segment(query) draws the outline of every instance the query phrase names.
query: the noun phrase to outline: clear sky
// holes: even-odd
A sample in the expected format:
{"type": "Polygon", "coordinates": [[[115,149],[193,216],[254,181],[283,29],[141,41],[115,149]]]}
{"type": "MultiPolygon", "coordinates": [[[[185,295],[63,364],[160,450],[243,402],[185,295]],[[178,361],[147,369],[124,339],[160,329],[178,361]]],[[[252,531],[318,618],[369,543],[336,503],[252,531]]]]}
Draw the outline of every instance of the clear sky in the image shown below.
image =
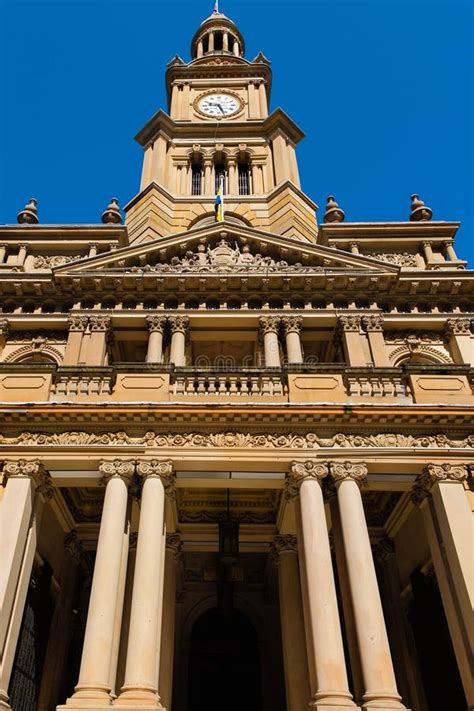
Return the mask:
{"type": "MultiPolygon", "coordinates": [[[[249,60],[261,50],[272,62],[274,76],[272,107],[282,106],[308,135],[298,148],[303,188],[321,207],[321,220],[327,194],[334,194],[350,221],[404,220],[408,218],[410,193],[417,192],[434,211],[434,219],[462,221],[456,244],[458,254],[474,266],[473,225],[473,6],[472,0],[345,0],[221,0],[220,9],[237,22],[246,39],[249,60]]],[[[97,223],[110,197],[117,196],[123,206],[138,192],[142,153],[132,137],[160,107],[166,108],[164,77],[166,63],[177,53],[188,61],[190,40],[198,25],[213,10],[213,0],[0,0],[0,223],[12,223],[29,197],[37,197],[41,223],[97,223]]]]}

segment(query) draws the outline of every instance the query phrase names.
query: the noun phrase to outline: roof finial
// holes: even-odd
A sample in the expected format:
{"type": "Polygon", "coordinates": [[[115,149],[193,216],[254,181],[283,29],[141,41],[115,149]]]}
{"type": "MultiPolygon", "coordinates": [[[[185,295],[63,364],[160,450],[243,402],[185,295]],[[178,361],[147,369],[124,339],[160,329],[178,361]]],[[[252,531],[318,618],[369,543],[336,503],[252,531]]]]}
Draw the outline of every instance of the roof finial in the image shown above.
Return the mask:
{"type": "Polygon", "coordinates": [[[219,14],[219,0],[215,0],[214,8],[213,13],[214,14],[219,14]]]}

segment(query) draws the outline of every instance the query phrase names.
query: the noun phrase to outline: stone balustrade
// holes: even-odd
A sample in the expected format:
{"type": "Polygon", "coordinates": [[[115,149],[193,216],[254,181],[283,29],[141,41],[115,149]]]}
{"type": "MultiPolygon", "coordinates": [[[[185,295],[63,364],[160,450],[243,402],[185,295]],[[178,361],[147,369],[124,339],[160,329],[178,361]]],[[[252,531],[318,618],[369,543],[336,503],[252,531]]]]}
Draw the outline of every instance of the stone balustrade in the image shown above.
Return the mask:
{"type": "Polygon", "coordinates": [[[287,398],[288,390],[286,373],[248,372],[223,373],[215,372],[203,373],[190,371],[182,373],[175,373],[172,379],[170,391],[171,399],[179,398],[183,396],[212,397],[226,397],[248,399],[265,397],[274,398],[287,398]]]}

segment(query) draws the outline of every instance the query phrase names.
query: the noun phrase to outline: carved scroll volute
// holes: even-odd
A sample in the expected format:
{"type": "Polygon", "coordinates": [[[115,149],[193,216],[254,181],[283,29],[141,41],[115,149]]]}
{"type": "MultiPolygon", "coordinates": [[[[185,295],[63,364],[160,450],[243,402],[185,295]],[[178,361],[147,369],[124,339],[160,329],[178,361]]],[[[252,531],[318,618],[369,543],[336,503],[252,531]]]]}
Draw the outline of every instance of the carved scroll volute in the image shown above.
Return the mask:
{"type": "Polygon", "coordinates": [[[51,476],[45,469],[42,463],[39,459],[30,460],[22,459],[12,461],[8,461],[4,463],[3,473],[7,480],[11,478],[29,478],[32,482],[36,492],[42,496],[46,500],[50,500],[53,496],[53,488],[51,476]]]}
{"type": "Polygon", "coordinates": [[[321,484],[324,478],[328,476],[329,470],[327,463],[314,460],[309,460],[302,462],[292,462],[289,473],[285,481],[285,497],[287,501],[294,501],[298,496],[301,485],[305,480],[312,479],[316,480],[321,484]]]}
{"type": "Polygon", "coordinates": [[[174,466],[172,460],[160,460],[154,459],[147,461],[141,461],[138,463],[137,470],[138,475],[143,479],[150,477],[159,477],[162,481],[166,496],[171,500],[176,499],[174,466]]]}
{"type": "Polygon", "coordinates": [[[352,462],[330,462],[329,467],[330,475],[336,486],[336,487],[346,480],[351,480],[356,482],[361,487],[366,484],[368,469],[366,463],[352,462]]]}

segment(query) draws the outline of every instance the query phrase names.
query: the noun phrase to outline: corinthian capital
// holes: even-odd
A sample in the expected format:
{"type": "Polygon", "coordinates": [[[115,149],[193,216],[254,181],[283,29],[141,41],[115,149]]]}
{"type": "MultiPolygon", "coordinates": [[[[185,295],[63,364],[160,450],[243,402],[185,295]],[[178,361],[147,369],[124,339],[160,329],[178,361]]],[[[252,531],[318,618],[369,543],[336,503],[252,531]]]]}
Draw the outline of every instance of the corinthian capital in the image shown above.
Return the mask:
{"type": "Polygon", "coordinates": [[[89,319],[86,315],[75,314],[71,314],[68,319],[69,327],[69,331],[83,332],[86,330],[89,319]]]}
{"type": "Polygon", "coordinates": [[[382,315],[378,314],[371,314],[362,317],[362,323],[364,327],[367,332],[383,332],[383,323],[384,321],[382,315]]]}
{"type": "Polygon", "coordinates": [[[167,317],[160,315],[150,315],[146,317],[147,324],[149,332],[159,332],[163,334],[167,321],[167,317]]]}
{"type": "Polygon", "coordinates": [[[182,551],[182,541],[181,536],[177,533],[166,534],[166,549],[171,550],[176,558],[180,558],[182,551]]]}
{"type": "Polygon", "coordinates": [[[48,500],[52,498],[53,492],[52,480],[49,473],[45,470],[41,461],[37,459],[33,460],[20,459],[13,461],[7,461],[4,466],[3,473],[8,478],[20,478],[22,477],[31,479],[36,492],[40,494],[44,499],[48,500]]]}
{"type": "Polygon", "coordinates": [[[159,477],[164,485],[165,493],[170,499],[175,499],[175,479],[173,463],[171,460],[160,460],[155,459],[147,461],[138,461],[137,471],[138,475],[143,479],[150,477],[159,477]]]}
{"type": "Polygon", "coordinates": [[[272,545],[272,552],[278,555],[282,553],[289,552],[297,553],[298,549],[296,536],[291,534],[283,535],[279,534],[275,536],[272,545]]]}
{"type": "Polygon", "coordinates": [[[185,334],[189,326],[189,317],[182,315],[176,315],[168,317],[168,322],[169,322],[172,333],[180,332],[185,334]]]}
{"type": "Polygon", "coordinates": [[[462,482],[468,478],[468,465],[445,463],[441,464],[430,464],[426,465],[421,474],[416,481],[415,486],[420,486],[427,491],[435,484],[439,482],[447,481],[462,482]]]}
{"type": "Polygon", "coordinates": [[[117,477],[123,479],[128,486],[135,472],[135,461],[126,459],[116,459],[114,460],[100,460],[99,469],[102,475],[102,483],[106,484],[111,479],[117,477]]]}
{"type": "Polygon", "coordinates": [[[302,462],[294,462],[291,464],[290,471],[285,481],[285,497],[289,502],[298,497],[300,485],[307,479],[313,479],[321,483],[323,479],[327,476],[329,471],[326,463],[313,460],[309,460],[302,462]]]}
{"type": "Polygon", "coordinates": [[[111,326],[111,317],[107,316],[97,315],[93,315],[89,317],[90,330],[93,332],[105,332],[109,330],[111,326]]]}
{"type": "Polygon", "coordinates": [[[281,321],[281,316],[262,316],[259,320],[260,327],[264,335],[268,333],[278,333],[280,327],[281,321]]]}
{"type": "Polygon", "coordinates": [[[8,319],[4,318],[0,318],[0,337],[7,338],[9,333],[9,323],[8,319]]]}
{"type": "Polygon", "coordinates": [[[471,335],[471,322],[469,318],[452,318],[447,320],[446,325],[446,334],[448,337],[454,335],[471,335]]]}
{"type": "Polygon", "coordinates": [[[341,315],[338,319],[338,325],[339,329],[343,332],[359,332],[361,324],[361,315],[341,315]]]}
{"type": "Polygon", "coordinates": [[[292,333],[300,333],[303,323],[303,318],[300,316],[284,316],[281,320],[282,325],[285,335],[292,333]]]}
{"type": "Polygon", "coordinates": [[[330,475],[337,486],[345,480],[353,480],[360,486],[365,483],[368,473],[368,469],[366,463],[342,462],[330,462],[329,467],[330,475]]]}

